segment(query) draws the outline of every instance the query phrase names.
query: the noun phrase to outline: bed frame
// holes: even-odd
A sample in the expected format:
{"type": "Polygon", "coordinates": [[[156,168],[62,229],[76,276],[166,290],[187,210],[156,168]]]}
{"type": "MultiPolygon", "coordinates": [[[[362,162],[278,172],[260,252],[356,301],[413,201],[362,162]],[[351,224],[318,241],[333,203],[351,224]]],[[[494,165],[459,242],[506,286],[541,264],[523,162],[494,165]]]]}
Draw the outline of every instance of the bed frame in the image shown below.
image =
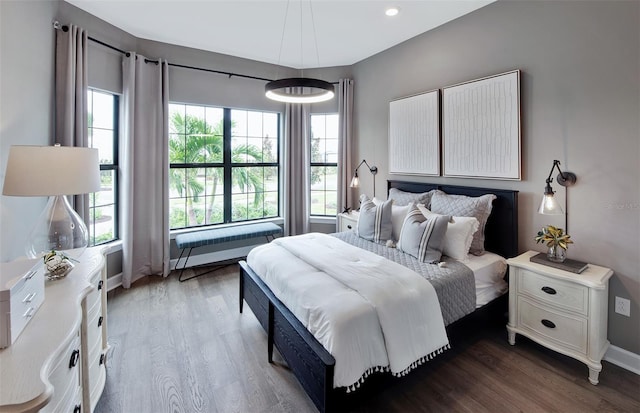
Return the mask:
{"type": "MultiPolygon", "coordinates": [[[[314,337],[244,261],[240,261],[239,311],[243,312],[243,300],[247,303],[260,323],[267,333],[268,360],[271,364],[273,360],[273,350],[275,346],[320,412],[335,410],[340,407],[339,400],[344,397],[344,390],[333,389],[333,379],[335,359],[314,337]]],[[[518,252],[518,233],[517,229],[518,211],[518,191],[398,181],[390,180],[387,189],[396,188],[404,191],[420,193],[435,189],[439,189],[449,194],[458,194],[476,197],[488,193],[496,194],[497,198],[493,204],[493,209],[485,228],[485,249],[508,258],[516,256],[518,252]]],[[[464,319],[490,306],[490,304],[463,318],[464,319]]]]}

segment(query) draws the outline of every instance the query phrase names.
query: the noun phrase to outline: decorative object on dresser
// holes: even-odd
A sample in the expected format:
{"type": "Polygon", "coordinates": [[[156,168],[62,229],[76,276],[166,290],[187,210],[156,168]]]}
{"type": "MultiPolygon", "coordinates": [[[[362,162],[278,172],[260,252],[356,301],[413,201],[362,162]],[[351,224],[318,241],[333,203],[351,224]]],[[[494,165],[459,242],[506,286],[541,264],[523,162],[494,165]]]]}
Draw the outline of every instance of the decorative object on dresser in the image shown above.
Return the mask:
{"type": "Polygon", "coordinates": [[[370,172],[373,176],[373,195],[375,198],[375,176],[378,172],[378,168],[375,166],[370,166],[365,159],[363,159],[354,170],[354,175],[350,184],[351,189],[352,188],[358,188],[360,187],[360,183],[358,173],[358,169],[364,164],[367,166],[370,172]]]}
{"type": "Polygon", "coordinates": [[[589,369],[589,381],[596,386],[602,366],[601,361],[609,345],[607,338],[608,294],[608,283],[613,273],[610,269],[590,264],[580,275],[533,262],[530,258],[539,253],[535,251],[529,251],[507,261],[510,267],[509,308],[509,321],[507,327],[510,345],[515,345],[516,334],[521,334],[550,349],[576,359],[586,364],[589,369]]]}
{"type": "Polygon", "coordinates": [[[538,212],[544,215],[565,215],[565,229],[568,233],[568,213],[567,208],[568,204],[567,199],[567,195],[565,195],[565,209],[564,212],[554,196],[555,193],[550,185],[553,181],[552,175],[555,168],[559,173],[556,179],[557,183],[565,187],[573,186],[576,182],[577,178],[575,174],[571,172],[562,172],[559,167],[560,164],[560,160],[554,160],[549,175],[546,180],[546,184],[543,198],[539,207],[538,212]]]}
{"type": "Polygon", "coordinates": [[[88,245],[88,231],[83,219],[75,212],[67,200],[66,195],[86,194],[100,190],[100,173],[97,149],[77,147],[64,147],[57,144],[53,146],[12,146],[10,149],[3,189],[3,195],[28,197],[49,196],[45,209],[35,223],[29,236],[25,250],[28,257],[35,258],[51,251],[64,251],[66,255],[79,257],[88,245]]]}
{"type": "Polygon", "coordinates": [[[350,212],[345,212],[338,214],[337,219],[337,229],[336,227],[337,232],[350,231],[355,230],[359,216],[359,211],[348,211],[350,212]]]}
{"type": "MultiPolygon", "coordinates": [[[[0,385],[0,411],[23,412],[93,412],[106,383],[106,359],[108,351],[106,317],[106,276],[105,259],[102,248],[94,247],[86,250],[82,259],[66,277],[56,281],[46,281],[45,286],[46,298],[38,311],[10,347],[0,350],[0,368],[3,378],[11,377],[0,385]]],[[[38,272],[43,272],[42,260],[38,272]]]]}
{"type": "Polygon", "coordinates": [[[29,259],[0,264],[0,349],[10,346],[17,338],[40,307],[44,300],[45,284],[41,259],[29,259]]]}

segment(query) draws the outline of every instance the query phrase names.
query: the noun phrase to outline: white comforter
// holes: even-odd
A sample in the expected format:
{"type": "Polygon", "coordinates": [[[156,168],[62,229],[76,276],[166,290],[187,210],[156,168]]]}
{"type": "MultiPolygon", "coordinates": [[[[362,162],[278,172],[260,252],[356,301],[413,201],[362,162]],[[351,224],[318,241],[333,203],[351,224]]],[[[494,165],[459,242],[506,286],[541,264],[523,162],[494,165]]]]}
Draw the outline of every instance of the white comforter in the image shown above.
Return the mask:
{"type": "Polygon", "coordinates": [[[333,387],[346,387],[352,390],[373,370],[389,370],[396,375],[402,375],[449,346],[437,296],[433,287],[427,280],[405,267],[377,255],[350,245],[329,235],[313,233],[299,236],[280,238],[252,250],[247,259],[249,265],[265,282],[276,295],[336,359],[333,387]]]}

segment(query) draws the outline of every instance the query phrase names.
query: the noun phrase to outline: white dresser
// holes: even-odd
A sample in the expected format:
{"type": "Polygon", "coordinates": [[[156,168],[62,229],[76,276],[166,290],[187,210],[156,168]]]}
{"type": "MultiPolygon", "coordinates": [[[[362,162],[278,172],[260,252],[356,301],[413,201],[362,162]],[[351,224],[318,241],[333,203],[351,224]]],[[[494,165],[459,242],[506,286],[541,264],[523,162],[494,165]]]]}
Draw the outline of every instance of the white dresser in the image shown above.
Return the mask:
{"type": "Polygon", "coordinates": [[[54,281],[46,281],[44,302],[17,339],[11,346],[0,351],[0,370],[2,375],[0,389],[0,412],[56,412],[83,413],[92,412],[104,388],[106,378],[105,359],[108,349],[106,329],[106,276],[105,259],[102,248],[94,247],[86,250],[75,267],[65,278],[54,281]]]}
{"type": "Polygon", "coordinates": [[[548,348],[579,360],[589,367],[589,381],[595,385],[602,367],[601,361],[609,345],[607,338],[608,294],[608,282],[613,273],[610,269],[590,264],[584,272],[578,274],[531,262],[530,257],[536,255],[538,251],[529,251],[507,261],[510,267],[509,278],[509,321],[507,327],[510,344],[514,345],[516,334],[522,334],[548,348]]]}

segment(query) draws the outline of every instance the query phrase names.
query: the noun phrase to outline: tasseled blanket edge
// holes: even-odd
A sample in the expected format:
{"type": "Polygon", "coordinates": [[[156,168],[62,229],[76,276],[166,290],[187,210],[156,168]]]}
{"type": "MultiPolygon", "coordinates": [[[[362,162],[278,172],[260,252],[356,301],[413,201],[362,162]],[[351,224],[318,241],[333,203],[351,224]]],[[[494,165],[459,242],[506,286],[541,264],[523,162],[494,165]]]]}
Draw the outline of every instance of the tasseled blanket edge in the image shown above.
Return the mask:
{"type": "MultiPolygon", "coordinates": [[[[410,366],[399,372],[392,372],[390,373],[396,377],[404,376],[414,369],[426,362],[436,357],[438,355],[451,348],[448,342],[446,345],[422,357],[410,364],[410,366]]],[[[345,387],[347,394],[358,389],[367,377],[375,372],[389,372],[391,371],[389,366],[379,366],[370,368],[354,383],[345,387]]]]}

